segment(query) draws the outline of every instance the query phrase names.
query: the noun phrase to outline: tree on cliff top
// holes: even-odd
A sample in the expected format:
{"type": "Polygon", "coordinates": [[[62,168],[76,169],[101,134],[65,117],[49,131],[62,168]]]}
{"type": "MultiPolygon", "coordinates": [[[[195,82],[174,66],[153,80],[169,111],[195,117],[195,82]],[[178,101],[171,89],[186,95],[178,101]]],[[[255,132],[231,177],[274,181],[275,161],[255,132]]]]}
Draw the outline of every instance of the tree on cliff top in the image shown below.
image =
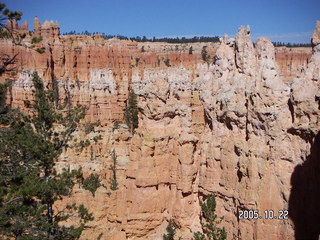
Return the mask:
{"type": "Polygon", "coordinates": [[[225,229],[217,227],[218,224],[221,223],[222,219],[218,220],[217,218],[218,218],[216,214],[215,215],[216,204],[215,195],[209,195],[206,201],[202,202],[200,202],[201,210],[201,224],[203,232],[204,233],[198,232],[197,231],[194,235],[193,240],[225,240],[227,236],[225,229]]]}
{"type": "Polygon", "coordinates": [[[59,200],[71,195],[73,186],[77,183],[81,184],[84,180],[80,169],[71,171],[64,169],[58,172],[55,167],[55,163],[63,150],[83,145],[73,140],[73,134],[79,126],[80,122],[85,116],[85,108],[79,105],[72,108],[55,109],[53,101],[53,94],[51,90],[45,90],[43,82],[35,72],[32,79],[34,86],[34,101],[25,103],[26,107],[30,109],[29,114],[24,114],[16,110],[8,110],[0,115],[0,238],[19,239],[48,239],[78,239],[87,222],[93,220],[92,216],[84,206],[72,204],[58,210],[53,208],[54,204],[59,200]],[[73,226],[62,226],[68,220],[78,223],[73,226]]]}

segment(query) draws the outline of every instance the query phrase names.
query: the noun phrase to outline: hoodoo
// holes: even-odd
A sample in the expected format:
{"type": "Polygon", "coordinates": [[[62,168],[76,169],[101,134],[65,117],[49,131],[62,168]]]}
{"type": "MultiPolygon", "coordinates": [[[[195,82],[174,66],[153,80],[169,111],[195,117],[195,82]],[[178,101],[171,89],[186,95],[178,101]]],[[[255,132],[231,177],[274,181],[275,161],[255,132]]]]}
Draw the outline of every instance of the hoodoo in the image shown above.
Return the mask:
{"type": "MultiPolygon", "coordinates": [[[[307,208],[309,201],[320,202],[317,193],[305,199],[302,195],[310,193],[298,186],[301,181],[306,188],[319,188],[319,179],[314,171],[320,167],[316,160],[319,146],[320,72],[320,21],[312,36],[312,48],[298,48],[274,47],[268,38],[259,38],[253,45],[249,26],[241,26],[234,40],[226,36],[217,43],[192,43],[178,44],[143,42],[113,39],[106,40],[100,35],[60,35],[59,23],[47,20],[43,24],[35,17],[33,33],[28,31],[28,22],[19,27],[14,21],[9,27],[27,33],[23,41],[24,45],[16,45],[7,39],[0,39],[0,52],[11,54],[18,53],[16,64],[16,75],[3,74],[2,81],[9,77],[14,79],[7,98],[12,107],[25,111],[24,101],[33,98],[32,73],[36,70],[48,89],[56,88],[60,101],[69,98],[72,105],[81,104],[88,107],[85,122],[100,121],[99,133],[102,139],[78,152],[70,149],[62,154],[56,165],[57,169],[77,169],[81,167],[86,177],[95,172],[99,174],[105,187],[99,187],[95,195],[81,188],[75,188],[72,199],[62,199],[56,208],[70,202],[84,203],[94,215],[94,219],[84,231],[81,239],[97,239],[101,232],[106,239],[122,240],[127,239],[161,239],[170,220],[177,226],[176,236],[189,240],[200,229],[201,209],[199,203],[210,194],[215,193],[217,204],[216,215],[224,217],[221,226],[225,227],[229,239],[252,239],[289,240],[300,234],[305,234],[302,219],[307,223],[314,224],[310,218],[312,212],[319,213],[318,209],[307,209],[305,214],[300,208],[307,208]],[[130,90],[134,91],[137,97],[139,125],[132,134],[123,118],[130,90]],[[239,219],[239,211],[245,214],[258,211],[262,219],[239,219]],[[118,186],[117,190],[111,191],[109,182],[115,168],[118,186]],[[275,216],[285,215],[284,219],[269,219],[271,210],[275,216]],[[201,52],[206,46],[207,62],[202,59],[201,52]],[[115,163],[112,158],[113,150],[117,157],[116,168],[109,167],[115,163]],[[309,162],[316,168],[310,169],[309,162]]],[[[77,138],[84,136],[85,132],[77,132],[77,138]]]]}

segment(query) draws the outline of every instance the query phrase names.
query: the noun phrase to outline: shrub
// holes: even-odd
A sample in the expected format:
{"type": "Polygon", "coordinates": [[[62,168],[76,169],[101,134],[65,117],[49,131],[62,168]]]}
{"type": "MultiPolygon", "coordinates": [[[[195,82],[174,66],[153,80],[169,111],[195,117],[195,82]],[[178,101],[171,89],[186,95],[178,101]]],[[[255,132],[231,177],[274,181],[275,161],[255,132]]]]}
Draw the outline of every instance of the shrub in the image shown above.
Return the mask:
{"type": "Polygon", "coordinates": [[[1,28],[0,31],[0,38],[10,38],[11,36],[9,32],[4,30],[1,28]]]}
{"type": "Polygon", "coordinates": [[[93,141],[96,143],[100,140],[102,140],[102,135],[98,135],[93,137],[93,141]]]}
{"type": "Polygon", "coordinates": [[[193,50],[194,52],[192,45],[189,49],[189,53],[190,55],[193,54],[193,50]]]}
{"type": "Polygon", "coordinates": [[[168,58],[164,60],[165,65],[168,67],[170,67],[171,66],[170,61],[168,58]]]}
{"type": "Polygon", "coordinates": [[[84,130],[86,134],[90,134],[88,133],[93,132],[95,131],[95,127],[97,127],[101,125],[100,121],[96,121],[98,122],[94,122],[86,123],[84,126],[84,130]]]}
{"type": "Polygon", "coordinates": [[[101,186],[101,181],[98,174],[92,174],[91,172],[90,176],[83,181],[83,185],[84,189],[85,189],[91,192],[94,197],[95,195],[95,193],[97,189],[101,186]]]}
{"type": "Polygon", "coordinates": [[[167,227],[166,228],[167,234],[163,234],[163,240],[174,240],[174,235],[175,237],[176,230],[173,224],[172,220],[170,220],[167,227]]]}
{"type": "Polygon", "coordinates": [[[118,120],[115,120],[113,126],[113,130],[112,128],[113,131],[119,129],[120,127],[120,123],[122,123],[118,120]]]}
{"type": "Polygon", "coordinates": [[[41,36],[39,37],[33,37],[31,41],[32,44],[41,42],[43,39],[41,36]]]}
{"type": "Polygon", "coordinates": [[[138,66],[140,59],[138,56],[136,59],[135,57],[136,65],[137,66],[138,66]]]}
{"type": "Polygon", "coordinates": [[[45,52],[45,48],[43,47],[41,48],[37,48],[36,51],[41,54],[43,54],[45,52]]]}

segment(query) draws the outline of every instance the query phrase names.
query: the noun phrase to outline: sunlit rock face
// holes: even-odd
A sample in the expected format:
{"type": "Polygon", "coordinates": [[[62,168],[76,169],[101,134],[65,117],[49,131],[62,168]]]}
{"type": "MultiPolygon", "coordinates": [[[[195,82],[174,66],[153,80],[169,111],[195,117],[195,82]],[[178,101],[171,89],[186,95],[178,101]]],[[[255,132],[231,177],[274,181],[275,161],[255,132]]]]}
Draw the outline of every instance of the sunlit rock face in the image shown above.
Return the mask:
{"type": "MultiPolygon", "coordinates": [[[[240,27],[235,40],[225,36],[217,43],[172,44],[160,43],[139,43],[114,39],[104,40],[101,35],[87,36],[60,36],[58,23],[46,22],[42,25],[36,18],[35,33],[26,36],[25,44],[29,44],[33,36],[42,36],[43,40],[29,48],[13,45],[7,40],[0,40],[0,50],[9,53],[19,52],[17,66],[19,70],[8,96],[8,102],[24,111],[24,100],[32,99],[31,73],[36,70],[49,88],[57,87],[61,102],[70,97],[72,104],[81,104],[89,106],[85,122],[101,121],[101,126],[88,137],[93,138],[98,134],[102,135],[102,140],[86,148],[81,152],[70,150],[61,155],[57,168],[83,168],[84,174],[99,173],[106,188],[100,187],[94,198],[87,190],[77,188],[72,198],[58,204],[57,209],[66,202],[85,203],[94,214],[95,219],[84,232],[83,239],[96,239],[102,232],[104,239],[161,239],[169,220],[173,220],[178,229],[177,236],[189,240],[194,232],[201,229],[199,203],[208,194],[215,193],[217,197],[217,215],[225,217],[221,224],[227,229],[228,239],[292,239],[299,234],[295,228],[302,232],[305,226],[296,220],[300,217],[308,219],[298,209],[305,193],[297,188],[296,183],[311,171],[305,164],[316,156],[312,151],[319,129],[320,29],[319,21],[312,37],[313,49],[275,48],[267,38],[260,38],[254,45],[251,40],[249,27],[240,27]],[[139,126],[133,136],[122,119],[130,88],[138,95],[139,126]],[[277,217],[280,210],[289,210],[291,219],[284,220],[254,219],[238,219],[238,211],[257,210],[264,219],[265,210],[272,210],[277,217]],[[110,166],[112,162],[111,153],[114,149],[117,156],[117,175],[120,189],[111,192],[109,182],[111,175],[110,166]],[[204,62],[201,58],[201,49],[206,45],[210,61],[204,62]],[[44,46],[45,52],[41,54],[34,50],[44,46]],[[119,128],[114,129],[115,120],[121,121],[119,128]],[[195,51],[189,55],[190,45],[195,51]],[[304,169],[301,174],[296,167],[304,169]]],[[[85,133],[79,130],[75,136],[79,139],[83,138],[85,133]]],[[[312,205],[312,201],[303,203],[312,205]]]]}

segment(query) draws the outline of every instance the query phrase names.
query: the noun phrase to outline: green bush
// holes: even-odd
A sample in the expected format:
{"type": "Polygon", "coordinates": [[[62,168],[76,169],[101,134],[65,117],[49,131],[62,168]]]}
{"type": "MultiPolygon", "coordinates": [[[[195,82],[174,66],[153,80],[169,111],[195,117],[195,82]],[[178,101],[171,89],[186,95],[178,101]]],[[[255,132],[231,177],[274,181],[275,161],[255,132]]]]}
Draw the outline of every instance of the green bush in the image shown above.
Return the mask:
{"type": "Polygon", "coordinates": [[[189,49],[189,53],[190,55],[193,54],[193,50],[194,52],[192,45],[189,49]]]}
{"type": "Polygon", "coordinates": [[[91,192],[94,197],[95,195],[95,193],[97,189],[101,186],[101,181],[98,174],[90,174],[90,176],[83,181],[83,185],[84,189],[85,189],[91,192]]]}
{"type": "Polygon", "coordinates": [[[140,59],[141,58],[137,57],[135,58],[136,64],[136,66],[138,66],[140,59]]]}
{"type": "Polygon", "coordinates": [[[163,240],[174,240],[174,235],[175,237],[176,230],[173,224],[172,220],[170,220],[167,227],[166,228],[167,234],[163,234],[163,240]]]}
{"type": "Polygon", "coordinates": [[[10,38],[11,36],[9,32],[5,30],[4,31],[1,27],[0,29],[0,38],[10,38]]]}
{"type": "Polygon", "coordinates": [[[95,121],[97,122],[93,122],[85,123],[84,126],[84,130],[86,134],[90,134],[88,133],[93,132],[95,131],[95,127],[97,127],[101,125],[101,122],[99,121],[95,121]]]}
{"type": "Polygon", "coordinates": [[[41,42],[43,39],[41,36],[39,37],[33,37],[31,41],[32,44],[41,42]]]}
{"type": "Polygon", "coordinates": [[[7,86],[8,88],[7,84],[0,84],[0,112],[2,112],[2,110],[4,107],[6,103],[6,98],[7,86]]]}
{"type": "Polygon", "coordinates": [[[113,130],[112,128],[113,131],[119,129],[120,127],[120,123],[122,123],[118,120],[115,120],[113,126],[113,130]]]}
{"type": "Polygon", "coordinates": [[[41,54],[43,54],[45,52],[45,48],[43,47],[41,48],[37,48],[36,51],[41,54]]]}
{"type": "Polygon", "coordinates": [[[93,141],[96,143],[100,140],[102,140],[102,135],[99,134],[99,135],[93,137],[93,141]]]}
{"type": "Polygon", "coordinates": [[[168,58],[164,60],[165,65],[168,67],[170,67],[171,66],[170,61],[168,58]]]}

